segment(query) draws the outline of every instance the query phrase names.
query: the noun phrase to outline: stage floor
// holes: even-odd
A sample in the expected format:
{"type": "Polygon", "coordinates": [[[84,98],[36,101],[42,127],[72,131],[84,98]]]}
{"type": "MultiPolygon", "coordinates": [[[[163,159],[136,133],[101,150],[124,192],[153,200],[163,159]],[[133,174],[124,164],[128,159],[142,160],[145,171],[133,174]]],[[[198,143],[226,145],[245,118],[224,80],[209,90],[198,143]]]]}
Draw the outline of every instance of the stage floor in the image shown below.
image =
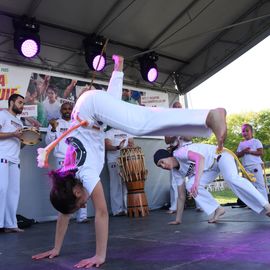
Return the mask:
{"type": "MultiPolygon", "coordinates": [[[[107,261],[100,269],[113,270],[127,269],[131,270],[140,269],[144,270],[151,269],[175,270],[179,269],[190,270],[198,270],[224,269],[236,270],[243,269],[247,270],[270,269],[270,219],[263,215],[259,215],[246,208],[237,208],[225,207],[226,213],[218,224],[208,224],[206,215],[193,209],[185,210],[183,224],[174,226],[166,224],[169,220],[173,220],[174,216],[167,214],[165,210],[151,211],[149,216],[142,218],[110,217],[110,229],[108,246],[107,261]]],[[[58,258],[35,261],[31,261],[31,255],[51,248],[54,240],[55,222],[36,224],[22,233],[0,233],[0,269],[25,270],[51,270],[74,269],[73,265],[82,259],[94,254],[95,248],[94,220],[92,217],[89,224],[78,224],[72,221],[65,239],[61,254],[58,258]]]]}

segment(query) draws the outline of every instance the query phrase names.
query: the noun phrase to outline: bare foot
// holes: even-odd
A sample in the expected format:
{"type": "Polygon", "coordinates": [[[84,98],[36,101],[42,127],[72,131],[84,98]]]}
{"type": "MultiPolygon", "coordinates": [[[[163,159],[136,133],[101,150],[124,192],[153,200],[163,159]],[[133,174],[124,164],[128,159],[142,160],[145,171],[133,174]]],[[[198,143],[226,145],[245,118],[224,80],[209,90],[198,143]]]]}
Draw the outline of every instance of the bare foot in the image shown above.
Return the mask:
{"type": "Polygon", "coordinates": [[[113,55],[112,58],[114,61],[115,62],[114,67],[114,71],[123,71],[123,67],[124,59],[122,56],[117,55],[113,55]]]}
{"type": "Polygon", "coordinates": [[[176,210],[169,210],[165,212],[168,214],[175,214],[176,212],[176,210]]]}
{"type": "Polygon", "coordinates": [[[209,128],[211,128],[217,139],[218,145],[218,149],[216,149],[220,152],[222,151],[224,142],[226,138],[227,134],[226,114],[226,110],[223,108],[219,108],[211,110],[210,111],[206,119],[206,123],[209,128]]]}
{"type": "Polygon", "coordinates": [[[181,224],[181,221],[172,221],[167,223],[169,224],[167,225],[177,225],[181,224]]]}
{"type": "Polygon", "coordinates": [[[220,207],[218,207],[215,211],[214,216],[208,220],[208,223],[216,223],[220,217],[224,215],[225,213],[225,212],[224,208],[220,207]]]}
{"type": "Polygon", "coordinates": [[[24,230],[17,228],[5,228],[4,231],[6,233],[13,233],[24,232],[24,230]]]}

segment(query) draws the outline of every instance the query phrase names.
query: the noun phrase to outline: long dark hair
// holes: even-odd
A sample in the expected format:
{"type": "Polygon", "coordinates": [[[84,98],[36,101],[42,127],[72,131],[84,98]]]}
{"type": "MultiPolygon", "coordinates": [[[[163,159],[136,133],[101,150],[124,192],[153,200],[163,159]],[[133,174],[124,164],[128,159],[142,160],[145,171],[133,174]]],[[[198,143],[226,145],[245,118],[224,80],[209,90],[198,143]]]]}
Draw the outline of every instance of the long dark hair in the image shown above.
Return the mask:
{"type": "Polygon", "coordinates": [[[52,181],[52,188],[50,194],[50,200],[52,204],[55,209],[63,214],[70,214],[76,211],[77,210],[76,203],[77,199],[75,195],[74,196],[73,188],[78,185],[83,186],[80,180],[75,177],[75,172],[77,171],[71,171],[63,172],[59,169],[60,170],[55,170],[50,172],[49,175],[52,181]]]}

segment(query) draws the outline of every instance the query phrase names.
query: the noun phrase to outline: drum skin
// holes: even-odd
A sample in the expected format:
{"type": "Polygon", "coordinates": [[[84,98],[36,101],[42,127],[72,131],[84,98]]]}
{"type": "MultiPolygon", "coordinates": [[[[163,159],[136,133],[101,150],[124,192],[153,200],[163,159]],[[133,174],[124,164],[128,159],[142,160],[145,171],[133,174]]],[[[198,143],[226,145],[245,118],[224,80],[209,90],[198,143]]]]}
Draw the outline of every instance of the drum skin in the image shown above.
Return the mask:
{"type": "Polygon", "coordinates": [[[39,131],[36,128],[32,127],[24,127],[22,130],[22,134],[20,138],[21,142],[26,145],[34,145],[40,142],[41,140],[41,135],[39,131]]]}

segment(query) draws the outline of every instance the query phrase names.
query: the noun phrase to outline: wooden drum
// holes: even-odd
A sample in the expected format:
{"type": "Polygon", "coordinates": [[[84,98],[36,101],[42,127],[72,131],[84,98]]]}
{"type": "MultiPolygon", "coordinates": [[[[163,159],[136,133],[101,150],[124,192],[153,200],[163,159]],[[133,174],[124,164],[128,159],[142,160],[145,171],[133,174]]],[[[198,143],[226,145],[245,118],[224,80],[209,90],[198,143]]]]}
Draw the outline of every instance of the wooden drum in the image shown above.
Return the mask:
{"type": "Polygon", "coordinates": [[[144,183],[146,179],[147,174],[147,170],[145,168],[144,155],[140,147],[133,148],[125,148],[120,150],[120,157],[118,158],[118,162],[120,170],[120,174],[127,187],[128,192],[127,197],[127,202],[128,216],[132,217],[145,216],[149,214],[148,205],[146,195],[144,191],[144,183]]]}

